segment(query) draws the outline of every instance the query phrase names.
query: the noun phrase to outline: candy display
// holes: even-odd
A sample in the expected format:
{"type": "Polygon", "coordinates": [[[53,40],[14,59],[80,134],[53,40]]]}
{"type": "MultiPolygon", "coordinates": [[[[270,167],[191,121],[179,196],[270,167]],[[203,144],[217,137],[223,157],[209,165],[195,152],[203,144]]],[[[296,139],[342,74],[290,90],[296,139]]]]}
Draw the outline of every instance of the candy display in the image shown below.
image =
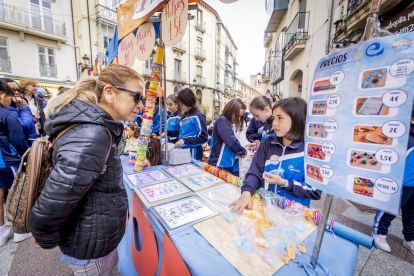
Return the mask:
{"type": "Polygon", "coordinates": [[[389,107],[385,106],[383,103],[382,97],[369,97],[367,98],[358,98],[357,103],[356,115],[369,115],[371,116],[376,115],[388,115],[389,113],[389,107]]]}
{"type": "Polygon", "coordinates": [[[384,87],[386,83],[387,72],[388,72],[387,68],[379,68],[381,69],[376,69],[364,71],[362,77],[361,88],[364,89],[370,89],[380,87],[384,87]]]}
{"type": "Polygon", "coordinates": [[[350,159],[350,166],[368,170],[381,171],[382,167],[382,164],[377,161],[375,157],[375,153],[373,152],[360,151],[356,150],[352,150],[351,152],[350,159]]]}
{"type": "Polygon", "coordinates": [[[200,161],[193,159],[192,158],[192,163],[197,166],[210,173],[224,180],[228,183],[232,184],[238,187],[242,187],[243,185],[243,179],[233,175],[226,171],[219,169],[216,167],[200,161]]]}
{"type": "Polygon", "coordinates": [[[326,114],[327,102],[326,100],[323,100],[319,101],[314,101],[312,107],[312,115],[324,115],[326,114]]]}
{"type": "Polygon", "coordinates": [[[330,79],[326,79],[326,80],[317,81],[315,82],[313,91],[316,92],[321,92],[333,90],[337,87],[336,86],[331,84],[329,80],[330,79]]]}
{"type": "Polygon", "coordinates": [[[317,181],[322,182],[323,182],[323,178],[321,174],[320,173],[320,168],[316,166],[308,164],[306,168],[306,176],[307,176],[317,181]]]}
{"type": "Polygon", "coordinates": [[[354,132],[353,141],[356,142],[373,144],[388,145],[392,145],[393,141],[393,138],[390,138],[386,136],[382,133],[382,127],[380,126],[358,126],[358,125],[354,127],[354,132]]]}
{"type": "Polygon", "coordinates": [[[308,134],[310,137],[314,137],[326,139],[327,137],[327,132],[325,131],[323,123],[310,123],[309,126],[308,130],[308,134]]]}
{"type": "Polygon", "coordinates": [[[150,86],[146,93],[145,107],[144,112],[142,124],[140,137],[138,139],[137,152],[137,156],[134,171],[138,172],[143,170],[145,165],[146,154],[148,150],[148,145],[151,133],[152,128],[154,111],[156,99],[158,94],[158,88],[160,80],[160,75],[162,68],[162,61],[164,54],[164,49],[158,46],[152,65],[152,72],[150,76],[149,75],[150,86]]]}
{"type": "Polygon", "coordinates": [[[308,144],[307,152],[307,156],[320,160],[325,160],[325,153],[323,153],[322,149],[322,145],[314,144],[310,144],[312,143],[308,144]]]}
{"type": "Polygon", "coordinates": [[[373,197],[374,192],[374,188],[375,184],[374,181],[366,178],[359,177],[355,177],[354,180],[354,187],[353,189],[354,193],[362,195],[369,197],[373,197]]]}

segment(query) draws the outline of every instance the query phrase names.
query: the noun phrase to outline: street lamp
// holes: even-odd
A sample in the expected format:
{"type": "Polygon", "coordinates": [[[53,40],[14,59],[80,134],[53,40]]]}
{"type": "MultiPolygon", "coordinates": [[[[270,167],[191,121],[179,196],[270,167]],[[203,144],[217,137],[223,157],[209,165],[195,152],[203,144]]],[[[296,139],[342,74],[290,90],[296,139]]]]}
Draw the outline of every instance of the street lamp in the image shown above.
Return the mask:
{"type": "Polygon", "coordinates": [[[90,65],[90,59],[85,53],[83,57],[82,56],[83,63],[78,64],[81,66],[81,72],[82,72],[86,69],[92,69],[90,70],[94,69],[89,67],[90,65]]]}
{"type": "Polygon", "coordinates": [[[258,84],[261,84],[261,80],[262,76],[260,72],[258,72],[257,77],[258,84]]]}
{"type": "Polygon", "coordinates": [[[196,90],[196,86],[197,80],[195,77],[193,80],[193,90],[196,90]]]}

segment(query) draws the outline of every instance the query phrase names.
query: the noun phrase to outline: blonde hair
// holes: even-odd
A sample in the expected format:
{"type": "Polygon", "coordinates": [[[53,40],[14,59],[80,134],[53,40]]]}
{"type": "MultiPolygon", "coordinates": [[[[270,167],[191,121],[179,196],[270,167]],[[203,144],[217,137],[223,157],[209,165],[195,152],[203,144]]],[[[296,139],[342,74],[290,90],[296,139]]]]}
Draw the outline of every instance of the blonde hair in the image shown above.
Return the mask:
{"type": "Polygon", "coordinates": [[[24,94],[26,87],[26,86],[31,85],[38,85],[38,82],[33,79],[29,78],[24,78],[26,79],[22,79],[19,84],[22,92],[24,94]]]}
{"type": "Polygon", "coordinates": [[[112,64],[102,70],[98,78],[90,77],[85,77],[78,81],[74,87],[69,90],[54,97],[49,101],[47,106],[44,111],[47,118],[52,112],[58,112],[73,100],[76,99],[95,104],[99,103],[102,97],[103,90],[106,85],[123,86],[129,81],[135,79],[143,82],[142,78],[136,71],[129,67],[117,64],[112,64]]]}

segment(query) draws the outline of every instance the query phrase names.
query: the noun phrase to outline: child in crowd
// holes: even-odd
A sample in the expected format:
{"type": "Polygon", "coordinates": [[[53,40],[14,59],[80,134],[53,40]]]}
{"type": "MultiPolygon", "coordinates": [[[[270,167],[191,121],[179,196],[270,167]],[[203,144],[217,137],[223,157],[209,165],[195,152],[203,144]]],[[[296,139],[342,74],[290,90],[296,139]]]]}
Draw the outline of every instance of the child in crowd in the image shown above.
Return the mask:
{"type": "MultiPolygon", "coordinates": [[[[13,232],[12,228],[5,225],[3,204],[4,196],[6,189],[10,189],[13,183],[14,177],[20,164],[21,157],[28,148],[27,141],[22,127],[18,119],[6,108],[11,104],[14,93],[8,84],[0,80],[0,246],[2,246],[13,236],[13,232]]],[[[14,241],[16,242],[23,241],[31,236],[30,232],[29,234],[14,234],[14,241]]]]}
{"type": "Polygon", "coordinates": [[[202,161],[203,153],[202,145],[208,141],[207,126],[206,118],[202,112],[197,108],[196,104],[197,100],[195,94],[188,88],[180,90],[177,96],[180,109],[184,112],[181,116],[179,121],[180,125],[180,128],[176,130],[168,130],[167,136],[172,137],[178,137],[179,141],[175,142],[174,148],[180,147],[184,149],[188,148],[192,149],[192,158],[202,161]]]}
{"type": "Polygon", "coordinates": [[[240,143],[236,137],[232,125],[235,125],[236,130],[240,130],[243,125],[243,120],[246,109],[246,105],[239,99],[233,99],[224,106],[222,115],[217,119],[214,125],[213,135],[211,141],[211,153],[208,160],[208,163],[228,172],[238,176],[238,168],[237,157],[244,158],[246,154],[246,150],[240,143]]]}
{"type": "Polygon", "coordinates": [[[165,116],[165,112],[163,106],[163,101],[161,101],[162,113],[161,111],[162,123],[162,129],[160,132],[160,125],[159,98],[157,98],[157,101],[154,110],[153,118],[152,133],[158,136],[160,136],[164,131],[165,116]]]}
{"type": "Polygon", "coordinates": [[[238,211],[240,214],[247,206],[250,210],[252,206],[252,201],[251,197],[255,191],[262,187],[303,205],[309,207],[311,200],[319,200],[321,196],[321,191],[313,188],[304,182],[305,171],[304,170],[304,139],[307,104],[302,98],[297,97],[293,98],[286,98],[276,103],[273,107],[273,121],[272,125],[276,135],[267,137],[253,158],[252,163],[246,175],[242,189],[242,194],[239,199],[231,203],[232,212],[238,211]],[[275,170],[279,170],[280,176],[277,172],[270,173],[275,170]]]}
{"type": "MultiPolygon", "coordinates": [[[[174,130],[179,130],[180,126],[179,122],[180,120],[180,116],[182,115],[179,109],[179,104],[177,95],[173,94],[172,94],[167,97],[167,127],[167,131],[174,130]]],[[[168,141],[172,143],[176,143],[178,141],[178,137],[172,137],[168,136],[168,141]]]]}
{"type": "Polygon", "coordinates": [[[245,147],[251,150],[255,150],[263,139],[262,139],[265,134],[273,133],[272,126],[272,120],[273,122],[271,101],[265,96],[256,96],[252,101],[249,106],[249,110],[252,114],[254,118],[252,120],[246,132],[246,137],[248,141],[253,142],[245,147]]]}
{"type": "MultiPolygon", "coordinates": [[[[409,138],[406,163],[404,175],[401,203],[402,219],[404,240],[403,244],[414,256],[414,165],[414,135],[413,131],[414,119],[414,110],[412,113],[412,119],[411,132],[409,138]]],[[[386,240],[388,229],[396,215],[387,213],[379,209],[375,217],[372,235],[374,238],[376,244],[382,251],[391,252],[391,249],[386,240]]]]}

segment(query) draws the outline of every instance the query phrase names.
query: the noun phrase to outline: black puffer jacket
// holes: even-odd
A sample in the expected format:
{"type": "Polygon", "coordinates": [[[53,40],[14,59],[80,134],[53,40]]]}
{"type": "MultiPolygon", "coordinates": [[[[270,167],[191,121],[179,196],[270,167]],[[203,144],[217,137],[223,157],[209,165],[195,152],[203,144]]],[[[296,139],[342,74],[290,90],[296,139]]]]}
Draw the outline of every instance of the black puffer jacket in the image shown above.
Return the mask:
{"type": "Polygon", "coordinates": [[[58,140],[53,149],[53,159],[54,167],[39,198],[30,212],[29,217],[29,228],[39,245],[46,249],[55,247],[59,245],[62,252],[77,259],[96,259],[107,255],[116,248],[123,236],[125,231],[127,203],[127,197],[122,178],[123,173],[120,159],[117,153],[117,146],[123,130],[123,125],[114,121],[108,113],[98,106],[78,100],[73,100],[70,104],[57,113],[51,115],[46,122],[45,127],[46,133],[54,139],[61,131],[72,124],[82,123],[71,129],[58,140]],[[109,135],[105,127],[111,131],[113,138],[111,150],[107,163],[107,168],[105,173],[101,175],[109,145],[109,135]],[[95,182],[89,191],[85,195],[84,191],[94,180],[95,182]]]}

